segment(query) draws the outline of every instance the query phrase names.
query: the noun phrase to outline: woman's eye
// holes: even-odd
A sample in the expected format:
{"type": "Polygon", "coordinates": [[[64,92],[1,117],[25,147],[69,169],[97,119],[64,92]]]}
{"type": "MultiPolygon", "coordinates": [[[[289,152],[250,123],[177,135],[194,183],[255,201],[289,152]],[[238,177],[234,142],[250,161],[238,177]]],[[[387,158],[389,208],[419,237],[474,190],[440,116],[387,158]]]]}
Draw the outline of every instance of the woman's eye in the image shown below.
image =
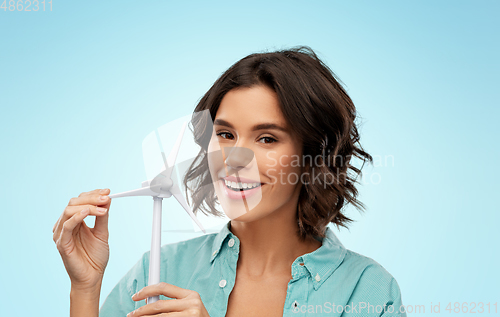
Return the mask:
{"type": "Polygon", "coordinates": [[[223,137],[225,139],[227,138],[222,135],[228,135],[232,136],[231,133],[225,132],[219,132],[221,133],[217,133],[217,135],[223,137]]]}
{"type": "MultiPolygon", "coordinates": [[[[234,137],[231,133],[227,132],[220,132],[216,134],[224,139],[233,139],[234,137]]],[[[265,141],[261,142],[262,143],[267,144],[271,144],[275,142],[277,142],[277,140],[271,137],[263,137],[258,141],[263,140],[265,141]]]]}
{"type": "Polygon", "coordinates": [[[267,140],[270,142],[264,142],[262,143],[269,144],[276,142],[277,140],[271,137],[264,137],[259,140],[267,140]]]}

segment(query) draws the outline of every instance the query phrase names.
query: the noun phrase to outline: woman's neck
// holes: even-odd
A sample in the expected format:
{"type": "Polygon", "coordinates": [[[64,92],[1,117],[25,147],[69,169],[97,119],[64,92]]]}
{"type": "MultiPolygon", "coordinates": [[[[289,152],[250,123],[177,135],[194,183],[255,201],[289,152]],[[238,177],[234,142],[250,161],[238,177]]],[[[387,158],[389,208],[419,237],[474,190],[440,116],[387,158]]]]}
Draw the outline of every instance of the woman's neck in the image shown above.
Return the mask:
{"type": "Polygon", "coordinates": [[[300,240],[297,232],[298,228],[297,221],[295,215],[284,218],[283,214],[275,213],[261,219],[250,222],[245,222],[231,221],[231,232],[236,235],[240,241],[240,249],[238,263],[238,274],[244,274],[256,279],[264,278],[278,274],[291,274],[291,265],[296,258],[300,256],[313,251],[320,247],[322,243],[316,239],[310,238],[305,241],[300,240]]]}

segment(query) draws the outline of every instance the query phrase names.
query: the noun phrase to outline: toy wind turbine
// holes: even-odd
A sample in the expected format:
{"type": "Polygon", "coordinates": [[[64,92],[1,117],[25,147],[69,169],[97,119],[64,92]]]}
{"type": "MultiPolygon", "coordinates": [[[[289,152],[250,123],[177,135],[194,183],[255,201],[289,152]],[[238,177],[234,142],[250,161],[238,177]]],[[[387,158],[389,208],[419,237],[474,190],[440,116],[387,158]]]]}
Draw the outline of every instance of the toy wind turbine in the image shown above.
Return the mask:
{"type": "MultiPolygon", "coordinates": [[[[152,237],[150,257],[149,278],[148,286],[160,283],[160,262],[161,240],[161,226],[162,204],[163,198],[167,198],[174,196],[176,199],[202,231],[206,233],[203,227],[196,217],[185,199],[179,186],[173,182],[171,178],[177,156],[187,123],[186,121],[182,127],[180,133],[172,150],[166,159],[165,154],[162,150],[161,152],[163,163],[162,169],[158,175],[152,179],[142,182],[142,188],[115,194],[109,195],[111,199],[120,197],[139,196],[152,196],[154,201],[153,206],[153,216],[152,237]]],[[[149,297],[146,303],[152,303],[159,300],[159,296],[149,297]]],[[[158,133],[156,135],[159,144],[161,144],[158,133]]]]}

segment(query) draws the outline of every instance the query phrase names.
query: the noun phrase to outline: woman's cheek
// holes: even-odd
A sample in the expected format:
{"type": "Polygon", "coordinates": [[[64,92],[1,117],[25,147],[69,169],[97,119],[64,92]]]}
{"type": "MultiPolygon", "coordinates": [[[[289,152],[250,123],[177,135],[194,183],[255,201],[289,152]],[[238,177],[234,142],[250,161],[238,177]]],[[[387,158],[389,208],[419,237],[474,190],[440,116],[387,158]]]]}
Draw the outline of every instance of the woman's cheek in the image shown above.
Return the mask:
{"type": "Polygon", "coordinates": [[[257,162],[259,169],[262,174],[266,175],[267,179],[261,181],[263,182],[274,184],[276,180],[279,168],[278,159],[275,151],[268,151],[262,154],[256,155],[257,162]]]}
{"type": "Polygon", "coordinates": [[[265,174],[269,180],[269,181],[266,182],[274,185],[278,183],[279,179],[277,175],[278,173],[276,169],[275,168],[271,168],[267,170],[265,174]]]}
{"type": "Polygon", "coordinates": [[[281,169],[281,173],[286,181],[286,185],[296,185],[300,180],[302,169],[300,160],[300,156],[296,155],[284,155],[282,161],[283,165],[281,169]]]}

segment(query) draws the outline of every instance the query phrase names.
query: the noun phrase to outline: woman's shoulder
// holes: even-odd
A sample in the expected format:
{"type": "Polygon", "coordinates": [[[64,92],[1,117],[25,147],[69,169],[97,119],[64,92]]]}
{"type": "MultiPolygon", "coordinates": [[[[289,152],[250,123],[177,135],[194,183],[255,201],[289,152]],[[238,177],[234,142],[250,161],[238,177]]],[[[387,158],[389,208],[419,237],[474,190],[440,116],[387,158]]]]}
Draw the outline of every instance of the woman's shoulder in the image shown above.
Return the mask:
{"type": "Polygon", "coordinates": [[[318,263],[325,262],[328,269],[332,272],[331,276],[325,275],[328,292],[332,292],[339,295],[345,303],[353,301],[358,302],[384,304],[394,303],[395,306],[401,304],[401,294],[399,286],[393,275],[382,265],[374,259],[351,250],[344,247],[332,231],[329,231],[324,244],[326,252],[319,253],[326,258],[318,259],[318,263]]]}
{"type": "Polygon", "coordinates": [[[392,283],[396,283],[394,276],[386,270],[386,268],[372,258],[353,251],[348,249],[346,249],[345,259],[339,269],[343,269],[343,271],[347,271],[360,282],[368,284],[389,285],[392,283]]]}
{"type": "MultiPolygon", "coordinates": [[[[331,231],[327,237],[326,243],[323,243],[324,251],[318,252],[311,258],[315,260],[310,268],[312,269],[311,276],[316,278],[314,285],[317,290],[322,289],[317,294],[322,301],[325,298],[335,298],[335,304],[352,307],[357,307],[358,311],[362,309],[364,315],[368,316],[371,314],[365,314],[366,307],[381,306],[379,307],[394,306],[390,309],[397,313],[401,304],[401,294],[399,286],[396,280],[380,263],[369,257],[345,248],[331,231]]],[[[394,316],[404,316],[404,314],[395,313],[394,316]]]]}
{"type": "Polygon", "coordinates": [[[346,249],[346,255],[343,262],[344,268],[339,267],[345,274],[349,274],[352,282],[352,286],[348,302],[353,303],[358,305],[360,310],[368,312],[370,307],[379,307],[388,313],[387,316],[407,316],[401,309],[402,305],[402,300],[401,291],[398,283],[392,274],[387,271],[385,267],[378,262],[371,258],[360,254],[351,250],[346,249]]]}
{"type": "Polygon", "coordinates": [[[337,263],[332,266],[333,271],[337,274],[345,275],[356,282],[360,279],[367,280],[375,280],[388,282],[394,279],[394,278],[381,264],[370,257],[361,254],[346,248],[343,245],[332,230],[329,227],[326,233],[326,239],[322,241],[325,252],[319,252],[318,255],[323,255],[331,257],[329,263],[337,263]]]}

